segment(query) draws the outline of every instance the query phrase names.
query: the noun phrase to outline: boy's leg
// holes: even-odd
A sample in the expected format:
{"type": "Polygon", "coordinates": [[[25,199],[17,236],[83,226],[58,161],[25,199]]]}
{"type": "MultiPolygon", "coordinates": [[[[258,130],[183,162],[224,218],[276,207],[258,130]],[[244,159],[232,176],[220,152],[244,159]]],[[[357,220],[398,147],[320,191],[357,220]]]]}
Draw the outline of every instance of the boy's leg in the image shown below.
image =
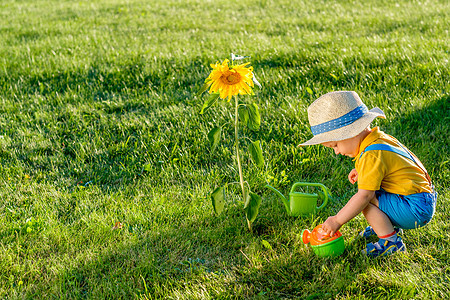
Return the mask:
{"type": "MultiPolygon", "coordinates": [[[[362,231],[358,234],[359,236],[364,238],[368,238],[372,236],[376,236],[377,235],[374,231],[372,227],[372,226],[369,225],[362,231]]],[[[401,228],[394,226],[394,229],[397,234],[402,234],[403,232],[403,230],[401,228]]]]}
{"type": "Polygon", "coordinates": [[[379,237],[388,235],[395,231],[392,223],[389,218],[384,212],[379,209],[378,205],[378,201],[375,196],[367,206],[362,212],[368,222],[372,227],[375,232],[379,237]]]}
{"type": "Polygon", "coordinates": [[[400,237],[398,237],[391,220],[378,206],[379,204],[378,200],[375,196],[368,205],[363,211],[364,215],[371,226],[380,239],[375,243],[371,243],[367,244],[366,249],[362,251],[369,256],[373,257],[389,255],[390,254],[399,251],[405,251],[406,248],[400,237]]]}

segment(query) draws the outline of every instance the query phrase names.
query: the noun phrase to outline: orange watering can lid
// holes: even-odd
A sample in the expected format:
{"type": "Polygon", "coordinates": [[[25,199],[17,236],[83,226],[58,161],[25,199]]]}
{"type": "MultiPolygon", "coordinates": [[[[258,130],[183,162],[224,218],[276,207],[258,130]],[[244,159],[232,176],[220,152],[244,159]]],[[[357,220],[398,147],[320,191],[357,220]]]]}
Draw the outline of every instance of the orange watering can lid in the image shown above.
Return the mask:
{"type": "Polygon", "coordinates": [[[329,236],[331,235],[325,233],[322,229],[322,223],[314,228],[312,232],[308,231],[307,229],[303,231],[302,236],[302,240],[304,244],[311,243],[311,245],[322,245],[337,239],[341,237],[342,235],[338,230],[333,236],[329,236]]]}

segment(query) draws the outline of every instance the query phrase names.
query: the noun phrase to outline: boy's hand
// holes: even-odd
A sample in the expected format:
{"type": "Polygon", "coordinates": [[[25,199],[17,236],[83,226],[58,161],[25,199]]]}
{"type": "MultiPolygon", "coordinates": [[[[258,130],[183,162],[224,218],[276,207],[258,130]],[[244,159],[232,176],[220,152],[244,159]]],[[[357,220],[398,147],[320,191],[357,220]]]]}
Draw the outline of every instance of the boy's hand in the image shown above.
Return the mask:
{"type": "Polygon", "coordinates": [[[323,231],[331,236],[335,235],[336,230],[337,232],[342,225],[335,219],[337,219],[336,216],[330,216],[322,225],[322,227],[323,231]]]}
{"type": "Polygon", "coordinates": [[[354,170],[351,170],[348,176],[349,181],[353,184],[355,184],[358,178],[358,174],[356,170],[357,169],[352,169],[354,170]]]}

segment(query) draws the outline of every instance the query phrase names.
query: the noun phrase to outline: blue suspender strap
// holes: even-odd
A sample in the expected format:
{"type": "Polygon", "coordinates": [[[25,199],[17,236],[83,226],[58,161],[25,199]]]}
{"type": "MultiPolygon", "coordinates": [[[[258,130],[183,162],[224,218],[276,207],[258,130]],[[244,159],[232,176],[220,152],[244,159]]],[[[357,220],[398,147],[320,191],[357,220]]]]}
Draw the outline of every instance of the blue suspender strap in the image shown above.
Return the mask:
{"type": "Polygon", "coordinates": [[[432,186],[431,179],[428,173],[421,162],[415,159],[413,155],[401,144],[399,142],[399,146],[404,149],[401,149],[397,148],[390,145],[384,144],[373,144],[366,147],[362,152],[360,156],[361,159],[361,157],[366,151],[375,150],[379,150],[390,151],[405,157],[413,161],[418,167],[424,171],[425,175],[431,186],[432,186]]]}
{"type": "Polygon", "coordinates": [[[410,153],[400,149],[394,147],[390,145],[384,144],[372,144],[365,148],[360,157],[364,154],[364,152],[372,150],[381,150],[390,151],[396,153],[405,157],[417,163],[410,153]]]}

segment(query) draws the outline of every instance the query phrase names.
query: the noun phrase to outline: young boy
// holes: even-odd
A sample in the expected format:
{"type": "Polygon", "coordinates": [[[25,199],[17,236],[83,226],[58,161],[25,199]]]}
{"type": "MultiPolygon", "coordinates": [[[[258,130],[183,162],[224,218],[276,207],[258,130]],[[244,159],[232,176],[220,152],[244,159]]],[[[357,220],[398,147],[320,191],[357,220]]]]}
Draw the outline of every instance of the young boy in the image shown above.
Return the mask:
{"type": "Polygon", "coordinates": [[[322,227],[328,234],[332,235],[344,224],[362,212],[370,226],[360,233],[364,238],[375,234],[380,238],[378,242],[368,244],[363,252],[372,257],[387,255],[397,251],[405,251],[406,248],[402,240],[397,234],[401,228],[410,229],[421,227],[430,221],[435,211],[437,195],[434,191],[430,178],[419,159],[394,138],[380,131],[378,127],[371,129],[369,124],[377,117],[385,118],[383,111],[378,108],[374,108],[369,111],[355,92],[347,91],[339,91],[324,94],[308,107],[308,117],[314,137],[299,146],[320,144],[333,149],[336,153],[354,158],[355,168],[349,173],[348,178],[352,184],[358,181],[358,191],[336,215],[330,217],[323,223],[322,227]]]}

